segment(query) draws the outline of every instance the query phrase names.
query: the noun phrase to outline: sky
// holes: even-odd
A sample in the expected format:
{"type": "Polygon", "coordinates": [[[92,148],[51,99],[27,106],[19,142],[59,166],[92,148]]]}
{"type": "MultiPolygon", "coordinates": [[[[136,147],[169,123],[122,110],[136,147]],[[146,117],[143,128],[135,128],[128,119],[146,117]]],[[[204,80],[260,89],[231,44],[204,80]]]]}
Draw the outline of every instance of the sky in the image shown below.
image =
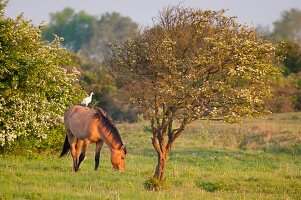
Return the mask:
{"type": "Polygon", "coordinates": [[[157,16],[160,10],[165,7],[171,5],[176,5],[181,3],[181,5],[194,8],[216,10],[225,9],[227,10],[226,15],[231,16],[236,16],[238,21],[243,24],[256,27],[259,25],[271,29],[274,22],[280,19],[283,12],[292,8],[297,8],[301,10],[301,0],[218,0],[10,0],[5,12],[5,16],[13,18],[23,12],[26,19],[32,20],[35,25],[39,24],[43,21],[48,23],[50,19],[49,14],[62,10],[67,7],[71,7],[77,12],[82,10],[94,16],[98,17],[107,12],[117,12],[124,16],[127,16],[142,26],[152,26],[152,18],[157,16]]]}

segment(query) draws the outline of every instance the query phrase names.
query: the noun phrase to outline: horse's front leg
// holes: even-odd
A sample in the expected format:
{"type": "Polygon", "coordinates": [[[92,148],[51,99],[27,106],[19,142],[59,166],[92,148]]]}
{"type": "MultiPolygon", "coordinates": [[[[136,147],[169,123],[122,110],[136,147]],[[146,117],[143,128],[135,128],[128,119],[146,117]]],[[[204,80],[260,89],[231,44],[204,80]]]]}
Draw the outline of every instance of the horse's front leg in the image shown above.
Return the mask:
{"type": "Polygon", "coordinates": [[[103,140],[101,140],[96,143],[95,160],[95,170],[97,170],[99,165],[100,152],[103,145],[103,140]]]}
{"type": "Polygon", "coordinates": [[[81,163],[84,159],[85,158],[88,147],[91,143],[91,141],[87,139],[85,140],[84,141],[84,142],[81,154],[80,153],[78,167],[78,169],[81,163]]]}

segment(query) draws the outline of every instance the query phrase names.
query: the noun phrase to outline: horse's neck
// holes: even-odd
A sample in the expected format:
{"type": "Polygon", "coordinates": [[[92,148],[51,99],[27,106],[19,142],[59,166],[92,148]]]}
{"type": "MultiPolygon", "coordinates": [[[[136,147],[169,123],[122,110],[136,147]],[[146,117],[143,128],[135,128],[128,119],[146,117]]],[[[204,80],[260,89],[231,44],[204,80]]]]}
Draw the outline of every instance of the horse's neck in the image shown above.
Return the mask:
{"type": "Polygon", "coordinates": [[[114,149],[115,150],[119,150],[122,145],[122,144],[106,138],[104,141],[108,146],[110,149],[110,150],[114,149]]]}
{"type": "Polygon", "coordinates": [[[104,140],[104,141],[112,151],[112,149],[119,150],[122,145],[122,141],[116,140],[117,137],[113,137],[115,136],[113,134],[115,133],[111,133],[107,131],[106,131],[102,133],[104,140]]]}
{"type": "Polygon", "coordinates": [[[120,148],[123,144],[121,138],[117,129],[112,122],[111,119],[106,116],[101,109],[98,109],[97,112],[99,120],[99,125],[98,123],[100,133],[108,146],[112,149],[120,149],[120,148]]]}

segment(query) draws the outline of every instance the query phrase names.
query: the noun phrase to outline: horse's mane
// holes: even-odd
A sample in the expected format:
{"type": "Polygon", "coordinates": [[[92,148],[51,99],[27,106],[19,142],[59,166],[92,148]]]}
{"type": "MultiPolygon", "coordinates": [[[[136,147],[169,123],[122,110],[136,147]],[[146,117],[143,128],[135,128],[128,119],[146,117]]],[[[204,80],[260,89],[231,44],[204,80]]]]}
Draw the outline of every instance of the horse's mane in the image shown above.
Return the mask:
{"type": "Polygon", "coordinates": [[[113,122],[111,117],[102,109],[98,107],[95,107],[96,113],[95,112],[95,117],[100,120],[103,125],[108,131],[112,136],[113,139],[122,146],[123,145],[119,132],[113,122]]]}

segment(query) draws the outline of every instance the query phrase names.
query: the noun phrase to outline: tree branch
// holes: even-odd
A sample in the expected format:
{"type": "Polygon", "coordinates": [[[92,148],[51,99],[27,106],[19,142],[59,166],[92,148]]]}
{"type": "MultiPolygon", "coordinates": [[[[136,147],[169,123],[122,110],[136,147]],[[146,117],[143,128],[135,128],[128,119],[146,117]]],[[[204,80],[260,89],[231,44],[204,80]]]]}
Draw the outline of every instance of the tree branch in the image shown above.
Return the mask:
{"type": "MultiPolygon", "coordinates": [[[[170,152],[173,144],[176,139],[181,135],[185,128],[188,123],[190,123],[190,120],[188,118],[184,118],[186,119],[183,119],[181,126],[177,129],[169,131],[169,137],[168,142],[166,146],[166,151],[169,152],[170,152]]],[[[171,124],[170,127],[172,126],[171,124]]]]}
{"type": "Polygon", "coordinates": [[[158,154],[158,155],[162,154],[162,153],[159,142],[157,136],[157,135],[153,130],[153,134],[152,141],[153,147],[154,147],[158,154]]]}

